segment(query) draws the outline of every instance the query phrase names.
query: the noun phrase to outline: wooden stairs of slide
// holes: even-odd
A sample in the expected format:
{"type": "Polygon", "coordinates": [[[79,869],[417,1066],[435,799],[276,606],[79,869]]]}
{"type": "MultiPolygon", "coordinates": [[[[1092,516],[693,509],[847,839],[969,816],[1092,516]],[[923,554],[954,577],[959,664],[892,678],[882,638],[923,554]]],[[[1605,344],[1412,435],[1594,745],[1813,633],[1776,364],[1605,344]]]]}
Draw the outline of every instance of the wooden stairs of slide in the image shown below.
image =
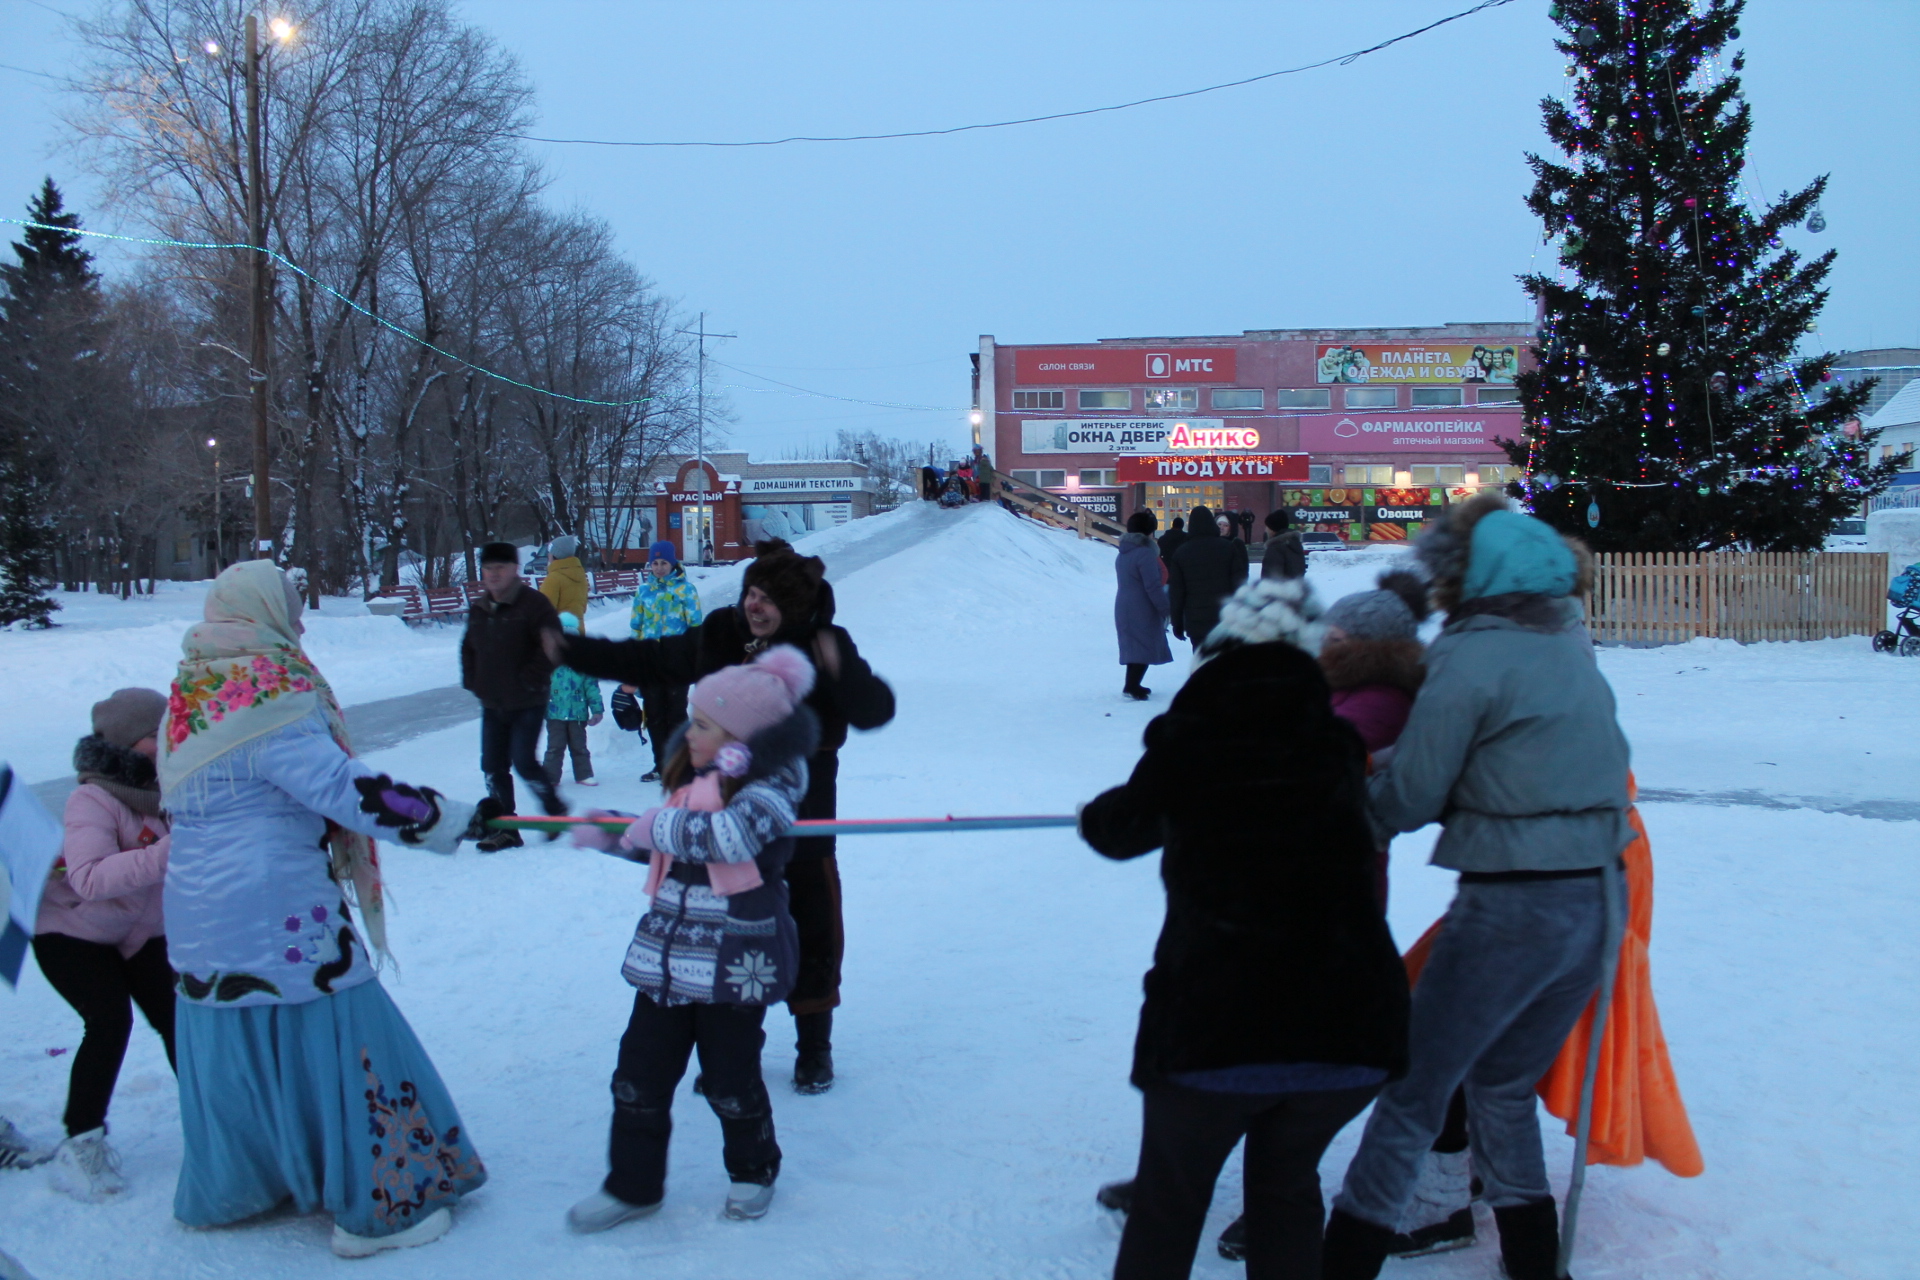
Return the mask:
{"type": "Polygon", "coordinates": [[[1062,496],[1014,479],[1005,473],[985,469],[984,481],[990,485],[992,496],[1013,512],[1052,527],[1073,532],[1083,539],[1095,539],[1117,547],[1125,530],[1112,520],[1062,496]]]}

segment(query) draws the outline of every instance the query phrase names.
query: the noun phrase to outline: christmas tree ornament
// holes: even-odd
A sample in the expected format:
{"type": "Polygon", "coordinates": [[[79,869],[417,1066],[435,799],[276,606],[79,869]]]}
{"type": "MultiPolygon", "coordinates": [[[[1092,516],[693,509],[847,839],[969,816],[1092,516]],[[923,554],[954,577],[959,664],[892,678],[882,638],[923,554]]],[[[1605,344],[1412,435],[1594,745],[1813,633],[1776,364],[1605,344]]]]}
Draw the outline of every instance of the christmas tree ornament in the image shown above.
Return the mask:
{"type": "Polygon", "coordinates": [[[1827,227],[1827,221],[1822,210],[1816,205],[1812,210],[1807,218],[1806,227],[1810,233],[1818,234],[1824,232],[1827,227]]]}
{"type": "Polygon", "coordinates": [[[1703,306],[1695,306],[1690,309],[1690,314],[1697,318],[1704,318],[1707,313],[1707,309],[1703,306]]]}
{"type": "Polygon", "coordinates": [[[1584,49],[1591,49],[1601,43],[1602,37],[1596,29],[1590,26],[1582,26],[1575,35],[1575,42],[1584,49]]]}
{"type": "Polygon", "coordinates": [[[1586,513],[1587,524],[1591,528],[1597,528],[1600,523],[1600,510],[1596,500],[1591,500],[1586,513]]]}
{"type": "Polygon", "coordinates": [[[1618,115],[1609,115],[1606,120],[1606,124],[1609,129],[1617,128],[1618,123],[1618,115]]]}
{"type": "Polygon", "coordinates": [[[1741,30],[1737,25],[1729,28],[1727,35],[1728,39],[1737,40],[1741,38],[1741,30]]]}
{"type": "Polygon", "coordinates": [[[1671,353],[1671,345],[1666,342],[1661,342],[1656,349],[1657,356],[1665,357],[1671,353]]]}
{"type": "Polygon", "coordinates": [[[1565,14],[1563,6],[1558,3],[1554,3],[1549,6],[1548,14],[1550,21],[1559,22],[1564,18],[1565,14]]]}
{"type": "Polygon", "coordinates": [[[1724,372],[1714,372],[1709,379],[1709,389],[1716,394],[1725,394],[1730,384],[1730,379],[1728,374],[1724,372]]]}

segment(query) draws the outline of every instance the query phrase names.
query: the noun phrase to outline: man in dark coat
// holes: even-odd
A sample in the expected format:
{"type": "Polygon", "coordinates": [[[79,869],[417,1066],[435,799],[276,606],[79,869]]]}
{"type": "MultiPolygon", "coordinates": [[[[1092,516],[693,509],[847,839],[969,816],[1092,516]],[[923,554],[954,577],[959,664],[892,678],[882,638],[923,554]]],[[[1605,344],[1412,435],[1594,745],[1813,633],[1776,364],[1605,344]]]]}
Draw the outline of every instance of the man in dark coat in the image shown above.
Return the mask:
{"type": "Polygon", "coordinates": [[[1205,506],[1196,506],[1190,514],[1187,540],[1170,559],[1169,595],[1170,619],[1175,637],[1188,639],[1197,650],[1219,621],[1222,602],[1246,582],[1250,568],[1245,543],[1222,536],[1214,513],[1205,506]]]}
{"type": "MultiPolygon", "coordinates": [[[[590,675],[632,684],[669,683],[691,685],[710,672],[747,661],[773,644],[791,644],[809,655],[816,667],[816,682],[806,701],[821,722],[820,746],[809,759],[809,790],[799,806],[799,819],[836,817],[838,754],[850,727],[868,731],[890,722],[896,709],[892,690],[860,656],[849,633],[834,624],[834,599],[820,558],[801,556],[782,540],[756,543],[756,559],[744,570],[741,604],[718,609],[686,634],[647,640],[612,641],[586,636],[565,636],[553,648],[562,663],[590,675]]],[[[800,1093],[824,1093],[834,1080],[831,1047],[832,1010],[839,1005],[844,936],[834,836],[799,839],[785,873],[802,952],[798,980],[786,1003],[795,1017],[798,1046],[794,1083],[800,1093]]]]}
{"type": "Polygon", "coordinates": [[[1108,858],[1127,859],[1160,849],[1167,910],[1145,986],[1130,1079],[1144,1093],[1141,1153],[1115,1273],[1117,1280],[1188,1274],[1218,1174],[1237,1142],[1246,1138],[1246,1241],[1249,1275],[1319,1277],[1323,1217],[1317,1164],[1329,1143],[1407,1063],[1407,979],[1372,888],[1373,842],[1366,815],[1365,750],[1352,727],[1332,714],[1325,678],[1303,646],[1316,643],[1310,619],[1318,611],[1304,583],[1259,581],[1245,587],[1201,651],[1202,662],[1145,734],[1145,752],[1127,782],[1084,805],[1079,826],[1085,841],[1108,858]]]}
{"type": "Polygon", "coordinates": [[[1291,518],[1287,510],[1283,508],[1269,513],[1264,521],[1268,536],[1264,551],[1262,578],[1304,578],[1307,571],[1307,557],[1301,534],[1291,529],[1291,518]]]}
{"type": "Polygon", "coordinates": [[[1173,556],[1188,539],[1183,518],[1177,516],[1172,519],[1169,530],[1158,538],[1158,551],[1162,560],[1170,563],[1173,556]]]}
{"type": "MultiPolygon", "coordinates": [[[[480,560],[485,593],[471,603],[461,647],[462,685],[482,703],[482,769],[492,795],[511,813],[516,812],[513,773],[518,772],[538,798],[545,814],[562,814],[567,811],[542,766],[536,751],[546,714],[553,665],[543,647],[542,632],[560,633],[559,614],[546,596],[527,587],[520,575],[517,549],[510,543],[491,543],[482,549],[480,560]]],[[[501,830],[481,839],[475,847],[484,853],[522,844],[519,832],[501,830]]]]}

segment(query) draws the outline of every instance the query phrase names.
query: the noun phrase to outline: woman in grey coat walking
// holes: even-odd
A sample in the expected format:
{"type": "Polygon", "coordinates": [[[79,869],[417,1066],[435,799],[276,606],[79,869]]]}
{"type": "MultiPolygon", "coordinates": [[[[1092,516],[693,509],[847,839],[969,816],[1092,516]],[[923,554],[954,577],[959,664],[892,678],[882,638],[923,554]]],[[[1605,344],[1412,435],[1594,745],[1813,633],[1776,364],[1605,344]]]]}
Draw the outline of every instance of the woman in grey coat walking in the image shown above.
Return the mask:
{"type": "Polygon", "coordinates": [[[1116,562],[1117,588],[1114,613],[1120,660],[1127,672],[1122,694],[1135,701],[1145,701],[1152,692],[1141,684],[1147,667],[1173,661],[1166,636],[1169,608],[1162,564],[1151,535],[1157,523],[1152,511],[1138,511],[1129,517],[1116,562]]]}

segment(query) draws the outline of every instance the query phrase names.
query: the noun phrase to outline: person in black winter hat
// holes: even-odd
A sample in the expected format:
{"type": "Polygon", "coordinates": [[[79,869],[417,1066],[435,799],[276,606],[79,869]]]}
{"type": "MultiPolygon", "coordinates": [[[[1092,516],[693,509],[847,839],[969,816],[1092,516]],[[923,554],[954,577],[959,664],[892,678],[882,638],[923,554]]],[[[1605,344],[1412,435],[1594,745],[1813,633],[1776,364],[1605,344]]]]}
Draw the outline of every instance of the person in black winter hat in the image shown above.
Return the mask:
{"type": "MultiPolygon", "coordinates": [[[[820,743],[808,760],[809,786],[799,808],[800,819],[836,817],[838,752],[851,728],[870,731],[891,721],[896,707],[892,690],[861,657],[849,633],[834,623],[835,601],[820,558],[801,555],[778,539],[755,543],[756,557],[743,571],[741,604],[716,610],[686,634],[642,640],[613,641],[589,636],[555,636],[549,649],[556,661],[589,675],[631,684],[668,683],[691,685],[716,670],[746,662],[775,644],[792,644],[813,660],[818,678],[806,700],[821,723],[820,743]]],[[[795,1019],[798,1045],[793,1087],[806,1094],[825,1093],[835,1079],[831,1049],[832,1011],[839,1005],[844,930],[834,836],[801,838],[784,872],[800,942],[800,970],[787,1004],[795,1019]]]]}
{"type": "MultiPolygon", "coordinates": [[[[486,545],[479,556],[485,591],[471,602],[461,648],[462,685],[478,699],[482,708],[482,768],[491,794],[510,813],[517,812],[513,776],[516,772],[535,794],[545,814],[556,815],[567,812],[538,755],[537,748],[545,722],[553,664],[545,652],[541,633],[560,634],[559,614],[546,596],[528,587],[520,575],[518,549],[510,543],[498,542],[486,545]]],[[[521,845],[523,839],[517,831],[497,831],[480,840],[475,847],[484,853],[521,845]]]]}
{"type": "Polygon", "coordinates": [[[1305,582],[1250,583],[1229,600],[1169,711],[1148,724],[1143,755],[1127,782],[1086,804],[1079,819],[1082,838],[1107,857],[1127,860],[1161,848],[1168,908],[1145,989],[1131,1077],[1145,1097],[1141,1153],[1115,1272],[1117,1280],[1186,1276],[1191,1268],[1217,1175],[1236,1143],[1245,1137],[1247,1254],[1249,1277],[1319,1276],[1322,1221],[1318,1160],[1333,1138],[1406,1063],[1407,979],[1370,884],[1372,840],[1365,811],[1365,751],[1351,726],[1334,716],[1313,649],[1318,647],[1317,607],[1305,582]]]}
{"type": "Polygon", "coordinates": [[[1249,564],[1245,542],[1222,535],[1215,514],[1204,505],[1193,508],[1188,523],[1188,539],[1170,559],[1168,592],[1172,629],[1175,637],[1188,639],[1197,651],[1219,619],[1222,602],[1248,580],[1249,564]]]}
{"type": "Polygon", "coordinates": [[[1265,518],[1264,525],[1269,534],[1265,547],[1262,564],[1262,578],[1304,578],[1307,570],[1307,557],[1301,535],[1292,529],[1289,513],[1283,508],[1270,512],[1265,518]]]}
{"type": "Polygon", "coordinates": [[[1188,539],[1184,518],[1175,515],[1171,520],[1168,530],[1158,538],[1158,550],[1163,561],[1170,563],[1173,556],[1188,539]]]}

